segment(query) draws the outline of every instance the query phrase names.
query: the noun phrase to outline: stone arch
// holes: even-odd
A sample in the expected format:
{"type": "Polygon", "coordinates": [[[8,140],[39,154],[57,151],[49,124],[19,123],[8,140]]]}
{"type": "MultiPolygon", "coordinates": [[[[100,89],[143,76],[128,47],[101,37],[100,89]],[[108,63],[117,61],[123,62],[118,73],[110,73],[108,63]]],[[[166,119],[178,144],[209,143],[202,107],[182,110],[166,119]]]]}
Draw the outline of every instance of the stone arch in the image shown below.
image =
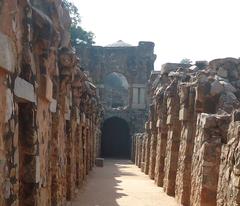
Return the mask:
{"type": "Polygon", "coordinates": [[[103,72],[101,76],[101,79],[98,81],[103,82],[104,78],[108,76],[109,74],[116,73],[120,74],[124,76],[130,85],[132,82],[132,75],[126,70],[121,68],[115,69],[115,68],[113,69],[109,69],[103,72]]]}
{"type": "Polygon", "coordinates": [[[101,155],[102,157],[113,158],[121,158],[130,159],[131,155],[131,142],[130,127],[127,121],[121,118],[114,116],[104,120],[102,128],[101,151],[101,155]]]}
{"type": "Polygon", "coordinates": [[[111,108],[128,107],[130,103],[130,86],[129,82],[127,78],[123,73],[117,72],[110,72],[104,77],[102,81],[103,83],[103,97],[105,104],[106,108],[111,108]]]}

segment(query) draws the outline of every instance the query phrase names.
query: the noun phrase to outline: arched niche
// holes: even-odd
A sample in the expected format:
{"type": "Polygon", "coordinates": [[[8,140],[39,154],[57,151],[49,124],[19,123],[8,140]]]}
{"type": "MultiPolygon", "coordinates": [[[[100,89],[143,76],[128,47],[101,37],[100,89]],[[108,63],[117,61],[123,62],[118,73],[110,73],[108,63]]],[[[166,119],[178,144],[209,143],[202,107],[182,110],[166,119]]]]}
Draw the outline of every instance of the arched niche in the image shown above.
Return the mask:
{"type": "Polygon", "coordinates": [[[105,76],[103,80],[103,101],[106,108],[121,108],[128,107],[129,105],[129,84],[127,79],[123,74],[116,72],[112,72],[105,76]]]}

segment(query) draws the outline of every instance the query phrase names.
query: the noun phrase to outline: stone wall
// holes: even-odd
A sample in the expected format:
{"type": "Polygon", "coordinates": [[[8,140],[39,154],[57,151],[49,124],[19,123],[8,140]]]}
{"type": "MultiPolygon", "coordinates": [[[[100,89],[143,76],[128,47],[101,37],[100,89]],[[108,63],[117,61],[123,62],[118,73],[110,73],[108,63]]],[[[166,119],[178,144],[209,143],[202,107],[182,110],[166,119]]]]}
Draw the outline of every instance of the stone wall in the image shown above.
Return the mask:
{"type": "Polygon", "coordinates": [[[150,101],[154,106],[150,108],[149,114],[149,118],[146,124],[144,138],[135,137],[135,141],[144,149],[144,156],[142,160],[144,163],[144,172],[149,174],[150,178],[154,178],[155,183],[159,186],[163,187],[166,193],[175,197],[179,204],[186,206],[198,206],[215,205],[220,206],[239,205],[239,187],[238,183],[240,174],[239,169],[238,153],[239,141],[239,126],[240,86],[239,82],[240,76],[240,63],[239,59],[227,58],[225,59],[216,59],[208,63],[200,61],[193,65],[169,64],[163,65],[161,72],[157,74],[156,71],[150,78],[150,101]],[[153,142],[152,133],[156,133],[157,141],[153,142]],[[152,170],[152,165],[155,165],[155,171],[152,170]],[[156,147],[155,159],[153,156],[155,151],[156,147]],[[152,113],[156,115],[153,119],[152,113]]]}
{"type": "Polygon", "coordinates": [[[101,119],[101,111],[96,94],[96,89],[90,82],[88,76],[80,70],[78,58],[71,47],[69,29],[71,20],[61,1],[55,0],[33,1],[2,0],[0,4],[0,110],[0,188],[0,206],[10,205],[29,206],[39,205],[43,206],[56,205],[65,205],[74,198],[76,192],[83,182],[88,172],[92,167],[96,156],[100,136],[99,127],[101,119]]]}

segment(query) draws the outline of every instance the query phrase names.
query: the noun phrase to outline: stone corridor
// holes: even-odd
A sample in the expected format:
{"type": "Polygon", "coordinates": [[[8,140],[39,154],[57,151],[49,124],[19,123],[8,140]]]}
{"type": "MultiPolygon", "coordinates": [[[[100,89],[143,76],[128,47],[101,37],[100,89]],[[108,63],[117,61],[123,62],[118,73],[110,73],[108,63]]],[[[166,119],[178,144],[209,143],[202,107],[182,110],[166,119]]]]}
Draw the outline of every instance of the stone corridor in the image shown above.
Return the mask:
{"type": "Polygon", "coordinates": [[[173,198],[168,196],[163,192],[162,188],[155,186],[153,181],[149,180],[148,176],[141,173],[140,169],[133,164],[127,160],[117,160],[107,159],[103,168],[98,167],[93,170],[89,175],[87,180],[80,191],[77,199],[73,202],[72,206],[134,206],[132,205],[141,206],[176,206],[177,204],[173,198]]]}

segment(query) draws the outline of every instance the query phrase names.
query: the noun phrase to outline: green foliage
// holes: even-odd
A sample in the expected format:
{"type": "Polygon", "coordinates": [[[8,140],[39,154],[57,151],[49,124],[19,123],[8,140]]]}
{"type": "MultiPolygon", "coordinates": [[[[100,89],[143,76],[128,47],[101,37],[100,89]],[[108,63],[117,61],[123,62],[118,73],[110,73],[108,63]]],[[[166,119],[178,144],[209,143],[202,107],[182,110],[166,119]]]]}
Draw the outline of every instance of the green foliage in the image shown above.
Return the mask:
{"type": "Polygon", "coordinates": [[[71,38],[73,46],[78,46],[76,45],[82,44],[91,45],[95,43],[93,40],[95,36],[94,35],[92,32],[88,32],[84,30],[81,26],[72,27],[74,26],[72,26],[70,30],[71,36],[71,38]]]}
{"type": "Polygon", "coordinates": [[[85,31],[80,25],[81,21],[81,16],[80,16],[78,8],[72,3],[67,0],[63,0],[63,6],[67,9],[69,10],[70,16],[72,21],[70,31],[71,35],[71,39],[72,45],[73,47],[77,47],[77,46],[82,44],[87,45],[91,45],[95,43],[94,40],[95,37],[93,32],[89,31],[85,31]]]}
{"type": "Polygon", "coordinates": [[[180,63],[183,64],[191,64],[193,62],[189,59],[185,58],[181,60],[180,63]]]}

